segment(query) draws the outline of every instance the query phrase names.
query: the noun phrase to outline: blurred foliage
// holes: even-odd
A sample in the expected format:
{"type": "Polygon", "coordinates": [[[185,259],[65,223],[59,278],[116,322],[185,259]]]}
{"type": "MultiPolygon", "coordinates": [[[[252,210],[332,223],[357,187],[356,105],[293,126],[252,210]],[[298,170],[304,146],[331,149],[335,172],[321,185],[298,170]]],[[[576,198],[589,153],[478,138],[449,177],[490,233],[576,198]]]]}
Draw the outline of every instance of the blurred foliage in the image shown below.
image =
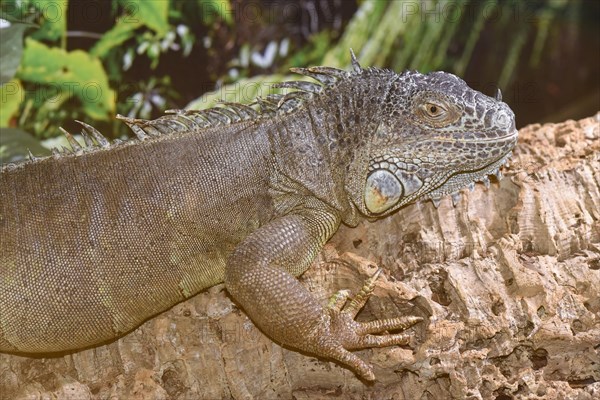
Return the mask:
{"type": "Polygon", "coordinates": [[[23,158],[23,152],[30,152],[38,156],[45,156],[50,155],[50,151],[42,146],[34,137],[28,134],[28,133],[16,128],[0,128],[0,133],[2,136],[2,141],[0,144],[0,159],[4,162],[14,162],[23,158]]]}
{"type": "Polygon", "coordinates": [[[422,72],[444,70],[463,76],[474,75],[503,89],[510,87],[520,70],[540,71],[548,57],[548,41],[561,39],[554,20],[567,16],[576,24],[587,19],[582,1],[546,0],[523,2],[516,0],[453,0],[395,1],[363,0],[356,3],[342,0],[305,0],[293,3],[282,1],[250,3],[239,0],[113,0],[105,2],[54,0],[2,0],[0,19],[0,92],[1,98],[0,127],[17,127],[41,139],[59,135],[58,127],[75,128],[73,120],[78,119],[93,124],[110,137],[119,137],[127,132],[127,128],[113,118],[116,113],[138,118],[155,118],[166,109],[181,107],[188,103],[190,108],[208,108],[221,100],[251,102],[254,97],[271,93],[270,84],[300,77],[288,75],[288,68],[294,66],[321,65],[348,68],[350,60],[348,49],[353,48],[362,65],[385,67],[396,70],[417,69],[422,72]],[[95,6],[102,18],[85,17],[95,6]],[[88,22],[90,30],[74,30],[88,22]],[[192,102],[202,92],[208,92],[192,102]]]}
{"type": "MultiPolygon", "coordinates": [[[[134,90],[129,90],[124,97],[119,92],[125,74],[137,59],[149,60],[151,69],[155,69],[165,54],[179,51],[188,56],[195,40],[187,25],[197,22],[187,19],[181,9],[185,5],[179,1],[112,0],[113,25],[105,34],[83,31],[67,32],[68,8],[82,5],[76,1],[36,0],[7,0],[2,2],[0,36],[2,74],[0,127],[18,126],[40,138],[55,136],[60,133],[58,126],[69,126],[72,120],[110,121],[109,126],[114,126],[114,115],[118,112],[135,117],[150,118],[155,110],[162,113],[167,103],[164,97],[176,98],[177,94],[170,87],[168,77],[147,76],[140,80],[134,90]],[[89,48],[68,51],[68,39],[82,35],[98,39],[89,48]]],[[[201,21],[207,24],[213,24],[216,16],[231,24],[230,4],[228,0],[197,0],[196,7],[210,11],[201,21]]],[[[95,17],[87,15],[92,22],[95,17]]]]}
{"type": "Polygon", "coordinates": [[[100,60],[92,55],[80,50],[69,52],[57,47],[49,47],[42,43],[31,38],[26,38],[21,67],[18,72],[18,78],[25,82],[48,86],[55,95],[48,97],[36,96],[34,106],[38,109],[48,108],[55,110],[75,95],[80,101],[83,113],[96,120],[108,119],[110,113],[114,111],[114,92],[110,89],[107,76],[100,60]]]}
{"type": "Polygon", "coordinates": [[[28,26],[26,23],[14,23],[4,22],[0,30],[2,37],[0,40],[0,64],[0,85],[3,85],[11,80],[14,76],[19,66],[23,50],[23,36],[28,26]]]}

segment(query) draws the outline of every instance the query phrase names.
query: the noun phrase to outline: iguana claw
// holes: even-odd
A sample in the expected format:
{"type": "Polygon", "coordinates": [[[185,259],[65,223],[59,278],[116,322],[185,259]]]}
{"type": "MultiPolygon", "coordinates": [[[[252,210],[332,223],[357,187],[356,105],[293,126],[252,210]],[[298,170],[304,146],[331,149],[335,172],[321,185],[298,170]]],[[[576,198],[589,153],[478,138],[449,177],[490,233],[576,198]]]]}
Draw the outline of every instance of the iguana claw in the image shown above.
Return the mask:
{"type": "Polygon", "coordinates": [[[381,267],[369,278],[365,282],[358,294],[351,299],[349,290],[342,290],[333,295],[324,311],[326,315],[324,332],[319,329],[321,336],[315,339],[319,344],[317,348],[311,349],[315,354],[327,356],[344,364],[353,369],[363,379],[370,381],[375,379],[371,366],[352,353],[348,350],[397,345],[406,345],[409,341],[410,335],[403,333],[390,334],[385,332],[396,330],[404,330],[423,320],[423,318],[414,316],[400,317],[364,322],[355,321],[355,317],[367,302],[373,291],[377,278],[381,275],[381,267]],[[380,335],[375,334],[385,333],[380,335]]]}

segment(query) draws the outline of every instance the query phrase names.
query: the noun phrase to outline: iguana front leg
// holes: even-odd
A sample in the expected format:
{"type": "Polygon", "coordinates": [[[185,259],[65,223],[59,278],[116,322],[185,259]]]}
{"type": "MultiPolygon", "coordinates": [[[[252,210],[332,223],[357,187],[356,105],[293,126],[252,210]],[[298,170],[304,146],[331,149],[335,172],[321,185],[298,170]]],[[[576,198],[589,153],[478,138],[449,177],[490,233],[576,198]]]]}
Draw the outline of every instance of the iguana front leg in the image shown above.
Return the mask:
{"type": "Polygon", "coordinates": [[[273,339],[288,346],[320,356],[334,359],[354,370],[364,379],[373,380],[374,375],[370,366],[348,350],[407,343],[408,336],[403,334],[370,335],[388,330],[404,329],[420,320],[416,317],[398,318],[362,323],[354,321],[354,317],[366,302],[373,288],[376,276],[368,280],[360,293],[344,308],[348,295],[343,292],[332,299],[327,307],[322,307],[316,300],[298,281],[293,275],[299,275],[306,270],[323,245],[336,230],[340,222],[339,217],[322,207],[308,207],[279,218],[265,225],[246,238],[236,249],[228,261],[226,269],[225,283],[229,292],[244,309],[257,326],[273,339]]]}

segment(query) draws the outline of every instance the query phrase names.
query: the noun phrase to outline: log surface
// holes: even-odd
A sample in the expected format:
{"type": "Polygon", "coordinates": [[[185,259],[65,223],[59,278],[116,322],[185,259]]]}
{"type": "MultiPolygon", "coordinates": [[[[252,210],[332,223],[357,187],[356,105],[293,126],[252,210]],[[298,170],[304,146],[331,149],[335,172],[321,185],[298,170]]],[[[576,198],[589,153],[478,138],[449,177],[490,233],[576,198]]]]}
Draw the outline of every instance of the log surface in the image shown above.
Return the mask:
{"type": "Polygon", "coordinates": [[[428,318],[409,331],[414,334],[410,346],[359,351],[359,356],[373,364],[378,381],[370,386],[339,365],[284,349],[262,334],[228,297],[221,284],[146,322],[132,333],[107,345],[54,358],[29,358],[0,354],[0,399],[276,399],[374,398],[381,399],[600,399],[600,113],[590,118],[557,124],[533,125],[523,128],[510,166],[504,169],[504,180],[493,180],[489,190],[479,183],[473,192],[464,191],[460,202],[454,207],[450,198],[444,199],[437,210],[431,202],[412,204],[390,217],[352,229],[342,227],[301,280],[323,302],[338,289],[359,290],[363,280],[380,266],[385,270],[370,301],[359,316],[360,321],[410,313],[428,318]]]}

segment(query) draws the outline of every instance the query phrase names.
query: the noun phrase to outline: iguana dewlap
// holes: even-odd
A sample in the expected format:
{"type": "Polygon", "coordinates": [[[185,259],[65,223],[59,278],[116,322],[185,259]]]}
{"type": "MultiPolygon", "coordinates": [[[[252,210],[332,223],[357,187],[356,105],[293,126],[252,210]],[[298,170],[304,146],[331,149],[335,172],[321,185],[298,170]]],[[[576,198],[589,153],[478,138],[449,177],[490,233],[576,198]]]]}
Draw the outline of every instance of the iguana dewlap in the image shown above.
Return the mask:
{"type": "Polygon", "coordinates": [[[287,94],[258,99],[259,111],[236,103],[205,111],[178,111],[154,121],[124,119],[137,135],[136,141],[110,143],[90,126],[84,124],[85,147],[69,136],[73,149],[21,164],[4,166],[0,178],[0,351],[24,354],[62,352],[101,344],[131,331],[145,320],[204,289],[221,282],[259,328],[280,343],[343,363],[366,379],[375,379],[369,365],[347,350],[406,343],[407,334],[385,332],[406,328],[420,319],[412,316],[360,324],[353,319],[371,293],[375,278],[370,279],[360,293],[344,307],[347,297],[343,291],[327,305],[321,305],[295,278],[306,270],[315,256],[341,224],[356,225],[360,215],[373,218],[383,217],[409,203],[454,193],[494,173],[506,161],[518,138],[513,113],[505,103],[472,90],[457,76],[441,72],[426,74],[361,68],[353,58],[353,72],[324,67],[293,70],[316,79],[320,83],[288,82],[279,86],[294,90],[287,94]]]}

